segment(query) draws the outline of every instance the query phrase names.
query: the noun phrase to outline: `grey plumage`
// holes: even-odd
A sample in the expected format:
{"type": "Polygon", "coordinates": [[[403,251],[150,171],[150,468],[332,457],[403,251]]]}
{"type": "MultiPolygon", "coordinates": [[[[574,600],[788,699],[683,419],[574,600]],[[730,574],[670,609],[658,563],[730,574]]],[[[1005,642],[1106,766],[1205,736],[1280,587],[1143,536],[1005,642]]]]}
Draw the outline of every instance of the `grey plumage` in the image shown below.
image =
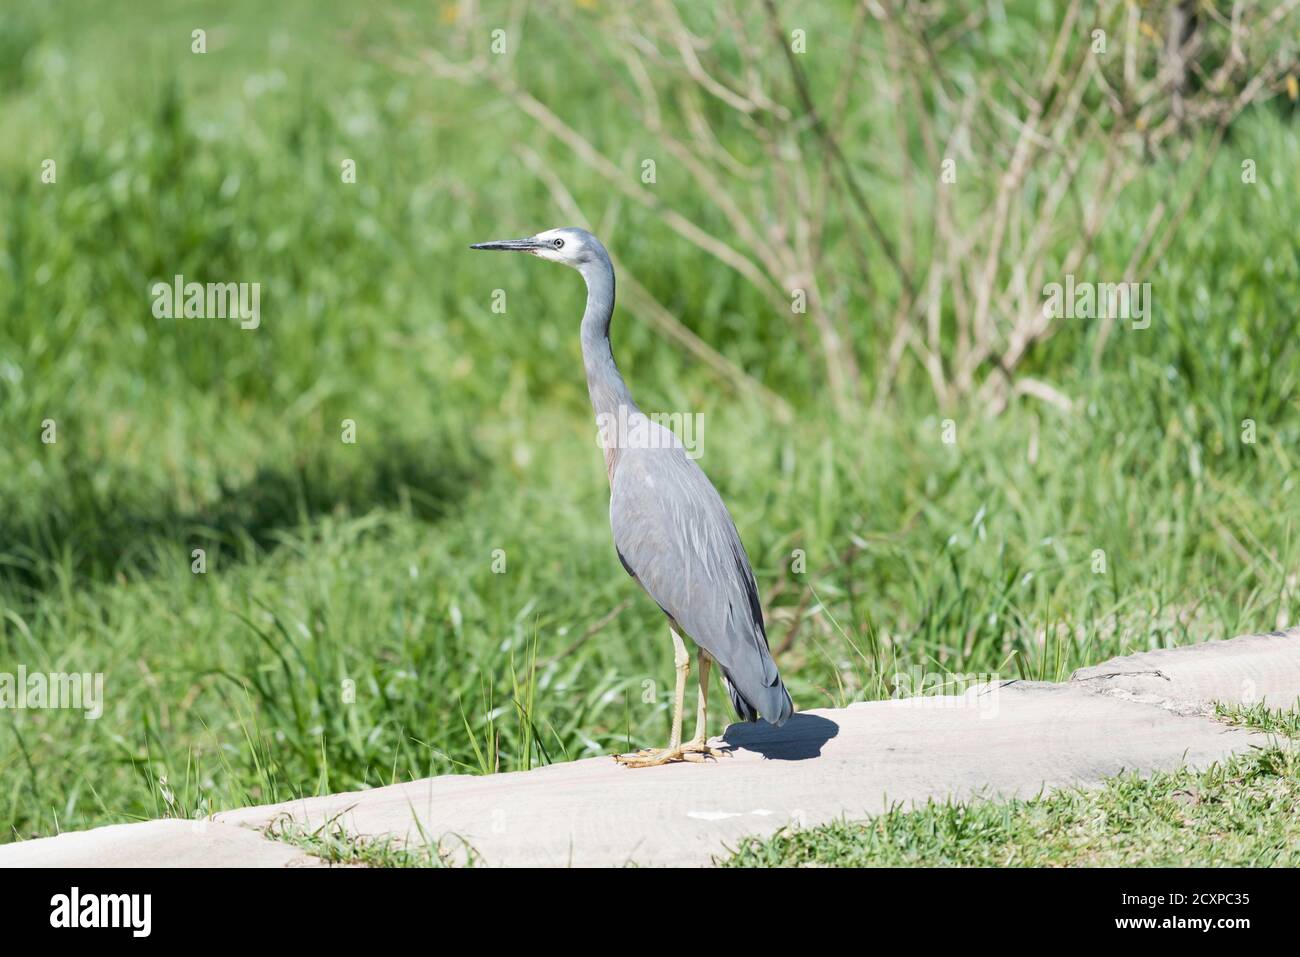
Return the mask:
{"type": "Polygon", "coordinates": [[[735,712],[749,722],[760,714],[773,724],[782,724],[794,708],[770,654],[756,585],[741,539],[722,500],[703,472],[679,445],[675,447],[624,450],[611,482],[610,514],[615,544],[625,567],[674,622],[720,664],[735,712]]]}
{"type": "Polygon", "coordinates": [[[473,248],[517,250],[577,268],[589,289],[580,335],[590,398],[602,436],[611,491],[610,518],[615,546],[624,568],[658,604],[676,628],[686,633],[720,665],[737,716],[752,722],[759,715],[775,725],[783,724],[794,708],[770,653],[756,583],[737,529],[719,494],[674,433],[650,419],[636,406],[614,360],[608,334],[615,301],[614,271],[607,252],[596,238],[584,230],[563,227],[522,240],[478,244],[473,248]]]}

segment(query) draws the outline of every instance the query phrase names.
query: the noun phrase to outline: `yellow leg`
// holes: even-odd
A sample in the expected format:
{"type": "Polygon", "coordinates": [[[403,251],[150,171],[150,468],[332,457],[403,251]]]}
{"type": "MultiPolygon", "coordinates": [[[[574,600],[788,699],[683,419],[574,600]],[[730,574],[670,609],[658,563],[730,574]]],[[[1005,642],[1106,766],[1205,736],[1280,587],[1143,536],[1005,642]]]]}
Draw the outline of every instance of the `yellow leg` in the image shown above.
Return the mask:
{"type": "Polygon", "coordinates": [[[682,744],[681,737],[686,678],[689,672],[689,657],[684,643],[676,631],[670,629],[674,643],[677,676],[670,746],[665,749],[647,749],[632,754],[615,756],[615,760],[630,767],[646,767],[682,761],[699,762],[725,754],[725,751],[709,747],[707,743],[707,706],[709,673],[712,659],[703,649],[698,649],[699,667],[696,729],[691,741],[682,744]]]}
{"type": "Polygon", "coordinates": [[[702,744],[707,741],[707,705],[709,685],[709,675],[712,659],[701,647],[697,650],[698,664],[698,684],[697,717],[695,731],[692,737],[692,742],[697,742],[702,744]]]}
{"type": "Polygon", "coordinates": [[[690,656],[682,637],[671,627],[670,632],[674,645],[674,658],[676,677],[673,716],[669,749],[680,747],[681,739],[686,686],[690,668],[690,656]]]}

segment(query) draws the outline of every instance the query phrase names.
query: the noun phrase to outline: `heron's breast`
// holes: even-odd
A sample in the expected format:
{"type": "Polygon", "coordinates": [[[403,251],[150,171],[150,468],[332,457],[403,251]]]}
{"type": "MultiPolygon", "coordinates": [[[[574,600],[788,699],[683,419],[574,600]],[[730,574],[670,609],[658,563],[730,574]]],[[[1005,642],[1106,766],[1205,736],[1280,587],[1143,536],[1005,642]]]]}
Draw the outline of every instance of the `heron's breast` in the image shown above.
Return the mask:
{"type": "Polygon", "coordinates": [[[607,473],[607,477],[612,489],[616,470],[620,457],[618,446],[605,446],[603,450],[607,473]]]}

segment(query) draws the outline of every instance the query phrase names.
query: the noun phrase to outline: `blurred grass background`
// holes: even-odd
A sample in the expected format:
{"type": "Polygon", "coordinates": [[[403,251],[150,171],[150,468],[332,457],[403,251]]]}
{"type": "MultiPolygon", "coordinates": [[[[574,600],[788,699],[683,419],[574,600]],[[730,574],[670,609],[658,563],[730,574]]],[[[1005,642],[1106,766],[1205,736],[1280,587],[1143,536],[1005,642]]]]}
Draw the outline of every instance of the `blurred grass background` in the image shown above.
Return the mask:
{"type": "MultiPolygon", "coordinates": [[[[107,707],[98,722],[73,711],[0,711],[0,828],[6,840],[159,815],[184,815],[443,773],[511,770],[658,742],[667,732],[672,660],[662,615],[623,573],[608,537],[606,486],[576,342],[582,285],[570,272],[468,253],[467,244],[567,223],[510,144],[531,141],[577,199],[599,210],[607,190],[487,86],[449,84],[404,68],[458,16],[454,4],[130,2],[6,4],[0,29],[0,670],[104,672],[107,707]],[[261,328],[244,332],[232,321],[154,319],[148,288],[180,272],[188,279],[263,283],[261,328]],[[191,549],[207,549],[208,573],[191,574],[191,549]],[[208,53],[189,52],[194,28],[207,29],[208,53]],[[43,159],[57,159],[57,184],[40,182],[43,159]],[[357,444],[340,442],[341,420],[357,422],[357,444]],[[356,160],[357,184],[340,182],[342,160],[356,160]],[[56,420],[57,443],[41,443],[42,420],[56,420]],[[508,313],[491,312],[495,288],[507,290],[508,313]]],[[[797,705],[804,709],[893,694],[897,672],[1018,674],[1054,680],[1111,655],[1294,624],[1297,583],[1295,456],[1300,432],[1297,333],[1300,126],[1285,102],[1254,107],[1233,124],[1198,202],[1155,272],[1153,328],[1118,333],[1094,373],[1091,323],[1076,321],[1034,354],[1031,367],[1078,401],[1072,413],[1022,397],[995,419],[938,407],[920,375],[903,375],[881,413],[850,420],[831,412],[819,367],[750,287],[666,229],[649,209],[623,208],[607,245],[684,324],[795,407],[795,421],[779,424],[753,394],[735,391],[625,310],[614,318],[615,351],[644,409],[704,413],[703,465],[730,505],[769,604],[769,633],[797,705]],[[1259,183],[1241,184],[1241,157],[1257,159],[1259,183]],[[939,440],[944,417],[958,420],[957,445],[939,440]],[[1241,442],[1242,419],[1256,420],[1258,442],[1241,442]]],[[[532,93],[601,143],[653,149],[544,2],[529,10],[517,56],[532,93]]],[[[1011,3],[963,51],[977,71],[1041,59],[1053,11],[1011,3]]],[[[890,216],[901,202],[873,158],[881,103],[863,104],[840,135],[890,216]]],[[[1132,234],[1180,170],[1154,159],[1106,233],[1132,234]]],[[[852,327],[867,378],[878,374],[888,318],[856,311],[852,327]]],[[[788,3],[812,36],[835,35],[848,4],[788,3]]],[[[1125,252],[1102,239],[1088,275],[1122,275],[1125,252]]],[[[813,85],[833,83],[842,58],[807,57],[813,85]]],[[[601,2],[575,7],[598,44],[601,2]]],[[[832,236],[828,262],[853,267],[832,236]]],[[[663,201],[686,204],[667,173],[663,201]]]]}

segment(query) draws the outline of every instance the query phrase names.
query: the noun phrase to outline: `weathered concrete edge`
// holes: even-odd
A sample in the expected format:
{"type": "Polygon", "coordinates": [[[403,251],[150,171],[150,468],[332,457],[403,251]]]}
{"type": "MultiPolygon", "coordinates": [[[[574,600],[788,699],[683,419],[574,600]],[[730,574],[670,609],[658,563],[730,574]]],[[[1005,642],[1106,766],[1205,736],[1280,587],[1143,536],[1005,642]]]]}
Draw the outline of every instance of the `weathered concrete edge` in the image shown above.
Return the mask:
{"type": "Polygon", "coordinates": [[[296,867],[327,866],[325,862],[289,844],[268,838],[260,830],[209,820],[161,819],[136,823],[112,825],[0,846],[0,868],[79,867],[296,867]]]}
{"type": "Polygon", "coordinates": [[[1178,714],[1211,714],[1216,704],[1235,705],[1263,704],[1272,708],[1291,708],[1300,703],[1295,675],[1300,675],[1300,626],[1275,632],[1245,635],[1226,640],[1129,654],[1074,671],[1068,683],[1095,692],[1160,707],[1178,714]]]}

